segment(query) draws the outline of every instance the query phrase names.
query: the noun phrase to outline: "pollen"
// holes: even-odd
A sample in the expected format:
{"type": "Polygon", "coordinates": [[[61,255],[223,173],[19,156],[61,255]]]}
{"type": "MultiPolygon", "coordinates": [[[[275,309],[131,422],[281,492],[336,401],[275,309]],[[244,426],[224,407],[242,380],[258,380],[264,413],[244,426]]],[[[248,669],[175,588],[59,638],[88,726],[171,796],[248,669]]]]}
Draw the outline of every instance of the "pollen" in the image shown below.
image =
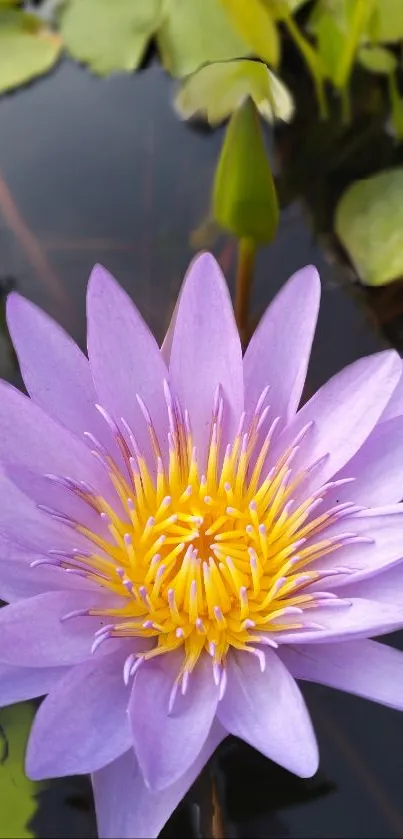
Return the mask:
{"type": "Polygon", "coordinates": [[[74,526],[91,544],[94,550],[54,559],[62,568],[85,576],[115,596],[119,606],[89,612],[105,619],[105,625],[96,635],[94,648],[108,638],[144,638],[144,651],[129,656],[124,673],[128,679],[143,661],[181,648],[184,662],[177,681],[185,692],[187,681],[204,650],[211,658],[214,681],[224,686],[226,657],[231,647],[255,655],[263,669],[265,660],[260,645],[277,646],[276,638],[281,632],[310,626],[305,613],[335,596],[312,589],[312,583],[331,574],[315,570],[316,560],[333,552],[356,537],[351,532],[340,538],[326,536],[328,526],[355,509],[353,503],[327,509],[324,500],[335,481],[306,498],[307,472],[294,470],[293,461],[311,427],[306,426],[273,466],[270,461],[271,445],[279,419],[267,420],[270,408],[266,405],[269,387],[262,393],[250,422],[242,415],[237,432],[229,444],[224,438],[224,400],[220,388],[215,395],[207,450],[202,462],[193,441],[190,420],[165,384],[165,394],[169,419],[168,454],[165,460],[147,407],[137,398],[149,431],[151,457],[141,454],[132,429],[123,421],[118,427],[103,408],[97,406],[113,432],[119,448],[119,465],[93,437],[94,453],[104,463],[116,494],[114,507],[86,486],[52,476],[47,476],[79,495],[98,513],[107,529],[101,536],[75,521],[74,526]]]}

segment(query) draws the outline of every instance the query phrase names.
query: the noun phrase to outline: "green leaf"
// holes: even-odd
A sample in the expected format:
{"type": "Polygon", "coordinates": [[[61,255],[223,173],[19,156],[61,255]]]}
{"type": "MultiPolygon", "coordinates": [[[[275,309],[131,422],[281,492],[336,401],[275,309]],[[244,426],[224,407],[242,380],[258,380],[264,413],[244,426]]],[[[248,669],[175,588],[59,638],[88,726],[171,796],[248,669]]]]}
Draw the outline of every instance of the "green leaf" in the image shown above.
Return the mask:
{"type": "Polygon", "coordinates": [[[403,3],[399,0],[377,0],[376,7],[374,11],[368,28],[371,39],[377,42],[395,42],[403,39],[403,3]]]}
{"type": "Polygon", "coordinates": [[[340,89],[346,88],[360,41],[363,36],[374,8],[375,0],[354,0],[354,3],[348,0],[346,7],[347,29],[342,52],[335,76],[335,84],[340,89]]]}
{"type": "Polygon", "coordinates": [[[261,0],[268,9],[274,20],[282,20],[290,14],[295,14],[299,9],[310,0],[261,0]]]}
{"type": "Polygon", "coordinates": [[[140,65],[149,42],[161,21],[162,7],[162,0],[108,0],[70,0],[61,14],[60,30],[67,49],[75,59],[89,65],[92,71],[100,75],[105,75],[114,71],[133,71],[140,65]]]}
{"type": "Polygon", "coordinates": [[[397,61],[392,52],[381,46],[364,46],[360,48],[357,56],[359,63],[367,70],[374,73],[388,75],[394,72],[397,66],[397,61]]]}
{"type": "Polygon", "coordinates": [[[228,60],[250,55],[252,51],[243,38],[237,33],[220,0],[165,0],[164,19],[157,31],[157,41],[163,65],[168,72],[179,78],[192,73],[204,64],[228,60]]]}
{"type": "Polygon", "coordinates": [[[40,786],[32,782],[25,776],[24,765],[26,744],[35,712],[34,706],[28,702],[0,709],[0,835],[1,839],[11,839],[16,836],[20,839],[30,839],[33,835],[27,826],[36,811],[37,805],[35,794],[40,786]]]}
{"type": "Polygon", "coordinates": [[[311,16],[309,26],[311,30],[317,37],[319,52],[328,76],[339,89],[343,90],[347,86],[355,58],[361,41],[365,39],[365,31],[376,0],[333,0],[332,4],[325,0],[321,0],[315,7],[311,16]]]}
{"type": "Polygon", "coordinates": [[[240,34],[255,55],[274,67],[278,65],[280,54],[280,42],[275,22],[263,0],[221,0],[229,15],[240,34]]]}
{"type": "Polygon", "coordinates": [[[323,14],[317,22],[316,32],[318,44],[319,53],[328,78],[334,81],[337,71],[343,50],[344,42],[344,36],[338,20],[330,14],[323,14]]]}
{"type": "Polygon", "coordinates": [[[367,285],[378,286],[387,284],[403,275],[403,168],[395,168],[357,182],[350,186],[343,195],[337,207],[335,225],[336,232],[348,253],[362,282],[367,285]]]}
{"type": "Polygon", "coordinates": [[[274,238],[278,223],[278,202],[269,161],[263,138],[259,115],[252,100],[248,98],[244,103],[232,116],[228,126],[215,175],[213,194],[213,210],[216,221],[240,239],[246,238],[258,244],[268,242],[274,238]]]}
{"type": "Polygon", "coordinates": [[[291,93],[278,77],[263,64],[255,61],[244,59],[237,61],[224,62],[206,65],[185,80],[175,100],[175,107],[182,118],[186,119],[201,113],[212,126],[217,125],[231,115],[248,96],[252,98],[261,114],[270,122],[279,119],[289,122],[294,114],[294,105],[291,93]]]}
{"type": "Polygon", "coordinates": [[[62,47],[61,37],[51,31],[37,18],[18,9],[5,8],[3,3],[0,12],[0,93],[11,90],[30,81],[35,77],[48,72],[58,60],[62,47]]]}

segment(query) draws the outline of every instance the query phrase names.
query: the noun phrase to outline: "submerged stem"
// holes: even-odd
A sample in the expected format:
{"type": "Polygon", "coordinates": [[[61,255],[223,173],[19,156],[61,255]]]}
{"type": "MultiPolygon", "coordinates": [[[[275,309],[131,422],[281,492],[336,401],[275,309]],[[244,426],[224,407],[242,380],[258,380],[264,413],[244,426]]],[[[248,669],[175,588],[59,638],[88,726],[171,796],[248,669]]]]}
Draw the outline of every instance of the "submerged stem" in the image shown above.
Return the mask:
{"type": "Polygon", "coordinates": [[[246,238],[240,238],[238,248],[238,261],[236,279],[235,302],[235,315],[242,342],[244,342],[246,336],[249,317],[250,303],[256,252],[256,246],[253,240],[246,238]]]}
{"type": "Polygon", "coordinates": [[[196,787],[197,793],[196,797],[199,810],[199,827],[198,832],[201,839],[225,839],[226,833],[224,809],[224,804],[222,800],[222,792],[221,785],[217,776],[217,768],[214,756],[203,769],[196,783],[196,787]]]}

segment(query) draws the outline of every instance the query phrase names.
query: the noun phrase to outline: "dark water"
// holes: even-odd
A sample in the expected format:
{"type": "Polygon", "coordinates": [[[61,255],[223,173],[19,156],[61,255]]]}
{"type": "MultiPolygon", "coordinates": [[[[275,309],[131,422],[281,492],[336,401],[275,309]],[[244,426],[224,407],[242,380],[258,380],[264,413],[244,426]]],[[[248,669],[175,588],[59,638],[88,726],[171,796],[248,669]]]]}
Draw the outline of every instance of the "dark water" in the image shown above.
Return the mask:
{"type": "MultiPolygon", "coordinates": [[[[135,76],[100,81],[66,61],[48,78],[0,102],[0,276],[4,291],[11,285],[49,311],[84,345],[85,337],[85,288],[89,272],[96,260],[104,264],[127,289],[159,339],[163,337],[186,266],[195,250],[192,242],[210,243],[196,232],[209,216],[210,187],[223,132],[199,131],[179,123],[170,104],[174,86],[156,65],[135,76]]],[[[346,364],[391,342],[401,348],[402,285],[371,294],[351,285],[351,271],[335,249],[330,226],[335,199],[349,180],[398,160],[398,151],[373,117],[359,110],[357,126],[342,132],[336,122],[315,129],[310,100],[301,118],[279,133],[273,164],[277,169],[284,207],[276,243],[259,253],[253,296],[253,316],[256,320],[289,274],[308,263],[317,265],[323,279],[323,301],[309,376],[309,391],[314,389],[346,364]],[[359,139],[368,119],[375,128],[364,153],[359,139]]],[[[316,778],[303,783],[247,748],[231,744],[220,757],[217,789],[225,835],[244,837],[398,837],[403,835],[403,716],[390,710],[314,685],[305,689],[321,746],[321,768],[316,778]]],[[[89,786],[80,779],[53,782],[39,797],[40,807],[33,826],[40,837],[94,836],[89,786]]],[[[195,835],[203,829],[190,806],[174,816],[164,835],[195,835]]],[[[222,236],[211,244],[233,287],[236,244],[222,236]]],[[[16,383],[20,380],[4,330],[0,334],[0,374],[16,383]]],[[[205,790],[196,789],[190,798],[205,801],[205,790]]],[[[273,139],[268,131],[268,144],[273,149],[273,139]]]]}

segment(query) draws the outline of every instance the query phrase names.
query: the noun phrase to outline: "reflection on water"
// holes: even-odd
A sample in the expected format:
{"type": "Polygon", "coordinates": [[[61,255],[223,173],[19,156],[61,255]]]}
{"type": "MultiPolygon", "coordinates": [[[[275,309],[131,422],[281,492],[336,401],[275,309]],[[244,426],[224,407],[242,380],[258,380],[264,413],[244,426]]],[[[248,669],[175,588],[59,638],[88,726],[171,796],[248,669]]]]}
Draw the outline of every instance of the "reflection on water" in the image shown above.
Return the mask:
{"type": "MultiPolygon", "coordinates": [[[[96,79],[66,61],[49,78],[1,102],[0,173],[0,325],[4,325],[4,296],[11,283],[57,318],[84,346],[85,334],[85,285],[93,263],[100,261],[124,284],[160,341],[164,335],[185,268],[192,255],[191,233],[208,218],[210,188],[222,132],[197,131],[179,123],[170,104],[173,84],[154,66],[132,78],[96,79]]],[[[400,780],[403,776],[403,715],[312,685],[305,690],[319,735],[322,759],[319,777],[305,783],[274,766],[245,745],[228,747],[220,757],[218,784],[226,836],[372,836],[395,837],[403,834],[400,780]]],[[[308,392],[356,357],[383,348],[387,339],[401,343],[399,319],[394,317],[403,299],[400,284],[375,296],[351,289],[349,270],[328,257],[335,245],[327,236],[324,247],[319,247],[299,197],[302,191],[320,232],[330,228],[317,222],[331,215],[335,195],[344,184],[352,165],[349,155],[331,171],[334,142],[340,154],[340,134],[333,142],[332,125],[321,127],[322,157],[310,137],[305,117],[280,133],[276,161],[285,164],[279,182],[285,206],[276,243],[258,255],[253,301],[255,320],[287,277],[305,263],[314,263],[323,275],[323,301],[309,375],[308,392]]],[[[95,834],[89,787],[77,780],[56,782],[40,794],[41,805],[33,825],[41,837],[95,834]]],[[[188,835],[206,831],[193,805],[174,816],[163,835],[188,835]]],[[[222,237],[215,241],[214,249],[233,287],[235,244],[222,237]]],[[[3,329],[0,333],[1,376],[20,382],[3,329]]],[[[195,789],[188,801],[198,801],[203,793],[195,789]]]]}

